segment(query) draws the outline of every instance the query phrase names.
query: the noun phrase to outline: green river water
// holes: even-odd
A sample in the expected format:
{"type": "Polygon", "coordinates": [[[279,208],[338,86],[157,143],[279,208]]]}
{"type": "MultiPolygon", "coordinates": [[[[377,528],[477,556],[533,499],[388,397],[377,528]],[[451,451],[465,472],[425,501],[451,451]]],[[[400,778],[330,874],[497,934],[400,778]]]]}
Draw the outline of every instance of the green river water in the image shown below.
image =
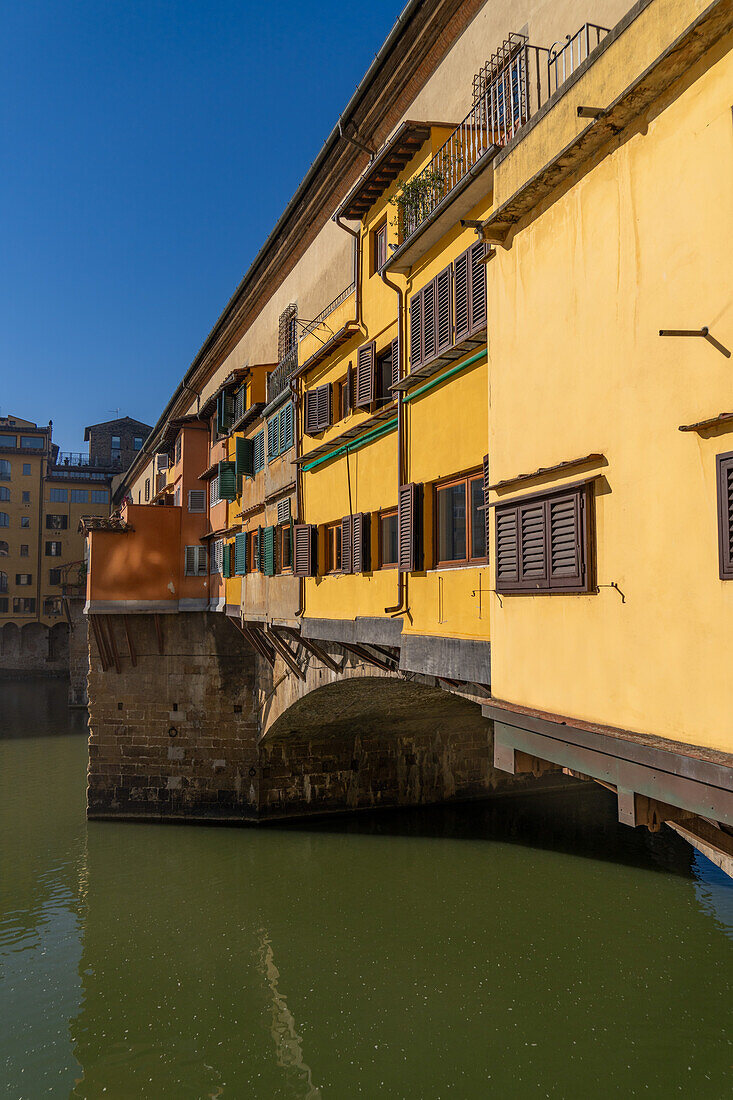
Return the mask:
{"type": "Polygon", "coordinates": [[[152,1098],[408,1098],[672,1096],[729,1097],[733,1091],[733,883],[667,830],[656,836],[616,824],[613,800],[602,790],[500,802],[364,815],[283,827],[233,829],[85,822],[86,715],[66,710],[63,683],[0,681],[0,1096],[10,1098],[69,1097],[152,1098]]]}

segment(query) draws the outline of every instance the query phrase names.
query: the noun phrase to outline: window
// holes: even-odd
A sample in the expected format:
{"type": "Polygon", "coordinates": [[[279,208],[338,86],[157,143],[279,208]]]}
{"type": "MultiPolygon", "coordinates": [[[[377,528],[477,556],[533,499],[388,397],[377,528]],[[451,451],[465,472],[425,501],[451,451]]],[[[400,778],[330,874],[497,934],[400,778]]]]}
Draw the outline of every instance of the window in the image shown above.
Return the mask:
{"type": "Polygon", "coordinates": [[[135,436],[134,439],[134,451],[138,451],[142,449],[143,442],[143,438],[135,436]]]}
{"type": "Polygon", "coordinates": [[[0,512],[0,527],[7,527],[10,525],[8,513],[0,512]]]}
{"type": "Polygon", "coordinates": [[[378,530],[379,548],[379,568],[395,568],[398,563],[398,531],[397,508],[379,514],[379,526],[378,530]]]}
{"type": "Polygon", "coordinates": [[[54,616],[61,615],[63,611],[63,602],[62,597],[50,596],[44,597],[43,612],[45,616],[54,616]]]}
{"type": "Polygon", "coordinates": [[[20,574],[16,574],[15,580],[16,586],[30,586],[32,583],[32,574],[20,574]]]}
{"type": "Polygon", "coordinates": [[[56,585],[61,584],[61,568],[53,568],[49,570],[49,584],[56,585]]]}
{"type": "Polygon", "coordinates": [[[411,372],[427,364],[453,346],[482,331],[486,326],[486,268],[484,263],[485,245],[483,241],[471,246],[421,290],[409,299],[410,365],[411,372]]]}
{"type": "Polygon", "coordinates": [[[174,491],[174,507],[181,507],[181,487],[177,486],[174,491]]]}
{"type": "Polygon", "coordinates": [[[11,447],[15,448],[17,443],[17,438],[15,435],[5,434],[0,434],[0,446],[5,447],[11,447]]]}
{"type": "Polygon", "coordinates": [[[107,490],[91,490],[91,503],[103,503],[105,504],[109,502],[109,494],[107,490]]]}
{"type": "Polygon", "coordinates": [[[278,529],[278,542],[279,550],[278,554],[279,564],[279,571],[283,573],[292,572],[292,536],[291,525],[289,522],[281,525],[278,529]]]}
{"type": "Polygon", "coordinates": [[[56,514],[47,514],[46,519],[46,529],[51,530],[64,530],[68,528],[68,518],[66,515],[56,514]]]}
{"type": "Polygon", "coordinates": [[[305,393],[305,433],[311,435],[316,434],[330,426],[332,422],[332,383],[326,383],[305,393]]]}
{"type": "Polygon", "coordinates": [[[592,501],[590,483],[562,487],[548,494],[533,494],[513,502],[495,506],[496,552],[496,591],[508,594],[553,594],[565,592],[589,592],[592,586],[592,572],[589,511],[592,501]]]}
{"type": "Polygon", "coordinates": [[[733,451],[717,456],[716,463],[718,510],[719,574],[721,580],[733,580],[733,451]]]}
{"type": "Polygon", "coordinates": [[[24,503],[30,503],[30,491],[22,491],[22,495],[21,502],[24,503]]]}
{"type": "Polygon", "coordinates": [[[11,480],[11,464],[8,460],[0,459],[0,480],[11,480]]]}
{"type": "Polygon", "coordinates": [[[176,464],[180,463],[182,455],[182,434],[179,434],[176,440],[175,449],[175,462],[176,464]]]}
{"type": "Polygon", "coordinates": [[[210,574],[221,574],[223,569],[223,557],[224,539],[218,539],[213,542],[211,547],[210,562],[210,574]]]}
{"type": "Polygon", "coordinates": [[[10,490],[5,486],[0,486],[0,501],[10,501],[11,497],[10,490]]]}
{"type": "Polygon", "coordinates": [[[209,501],[210,507],[213,507],[220,502],[221,499],[219,495],[219,481],[218,474],[211,479],[209,486],[209,501]]]}
{"type": "Polygon", "coordinates": [[[8,592],[8,578],[6,573],[0,570],[0,592],[8,592]]]}
{"type": "Polygon", "coordinates": [[[50,492],[49,501],[56,503],[66,503],[68,499],[68,490],[65,488],[51,487],[50,492]]]}
{"type": "Polygon", "coordinates": [[[196,545],[185,547],[185,576],[206,576],[208,567],[207,558],[207,552],[205,546],[196,545]]]}
{"type": "Polygon", "coordinates": [[[351,412],[354,402],[354,371],[350,362],[345,377],[337,383],[337,408],[339,412],[340,419],[344,419],[351,412]]]}
{"type": "Polygon", "coordinates": [[[22,472],[23,476],[27,476],[31,475],[31,463],[24,462],[22,465],[22,472]]]}
{"type": "Polygon", "coordinates": [[[315,576],[317,572],[317,547],[318,541],[317,536],[318,530],[315,524],[295,524],[293,531],[294,545],[293,549],[294,561],[294,574],[300,577],[315,576]]]}
{"type": "Polygon", "coordinates": [[[20,438],[20,446],[24,449],[44,449],[44,437],[22,436],[20,438]]]}
{"type": "Polygon", "coordinates": [[[189,513],[205,513],[206,509],[206,495],[205,490],[188,490],[188,509],[189,513]]]}
{"type": "Polygon", "coordinates": [[[381,404],[393,399],[391,388],[398,380],[398,347],[397,340],[395,340],[377,357],[375,387],[375,400],[381,404]]]}
{"type": "Polygon", "coordinates": [[[21,521],[20,524],[21,528],[30,529],[30,517],[21,517],[21,521]]]}
{"type": "Polygon", "coordinates": [[[8,597],[0,597],[0,613],[7,613],[9,608],[9,601],[8,597]]]}
{"type": "Polygon", "coordinates": [[[20,557],[29,557],[29,544],[20,544],[20,557]]]}
{"type": "Polygon", "coordinates": [[[19,597],[13,597],[13,614],[35,614],[36,602],[35,598],[19,597]]]}
{"type": "Polygon", "coordinates": [[[253,438],[253,471],[255,474],[264,468],[265,462],[265,434],[263,429],[253,438]]]}
{"type": "Polygon", "coordinates": [[[121,449],[121,437],[112,435],[111,440],[111,449],[113,453],[115,452],[119,453],[121,449]]]}
{"type": "Polygon", "coordinates": [[[88,495],[89,491],[85,489],[84,490],[78,489],[71,489],[71,503],[81,503],[85,504],[88,503],[88,495]]]}
{"type": "Polygon", "coordinates": [[[145,481],[145,490],[144,488],[145,496],[145,501],[149,502],[150,498],[151,484],[151,479],[147,478],[145,481]]]}
{"type": "Polygon", "coordinates": [[[249,543],[247,553],[250,571],[259,571],[260,567],[259,552],[259,533],[256,529],[248,534],[249,543]]]}
{"type": "Polygon", "coordinates": [[[341,571],[341,549],[342,527],[341,523],[326,525],[325,532],[325,573],[332,573],[341,571]]]}
{"type": "Polygon", "coordinates": [[[9,544],[5,541],[0,541],[0,556],[9,556],[9,544]]]}
{"type": "Polygon", "coordinates": [[[387,239],[387,218],[372,232],[372,275],[381,270],[386,262],[388,254],[387,239]]]}
{"type": "Polygon", "coordinates": [[[61,556],[62,552],[62,543],[59,541],[46,541],[45,546],[45,556],[61,556]]]}
{"type": "Polygon", "coordinates": [[[292,403],[288,403],[273,417],[267,423],[268,462],[272,462],[276,458],[290,449],[293,445],[293,430],[294,420],[292,403]]]}
{"type": "Polygon", "coordinates": [[[437,565],[452,565],[486,560],[486,547],[483,502],[483,475],[476,475],[436,485],[435,490],[436,537],[435,558],[437,565]]]}

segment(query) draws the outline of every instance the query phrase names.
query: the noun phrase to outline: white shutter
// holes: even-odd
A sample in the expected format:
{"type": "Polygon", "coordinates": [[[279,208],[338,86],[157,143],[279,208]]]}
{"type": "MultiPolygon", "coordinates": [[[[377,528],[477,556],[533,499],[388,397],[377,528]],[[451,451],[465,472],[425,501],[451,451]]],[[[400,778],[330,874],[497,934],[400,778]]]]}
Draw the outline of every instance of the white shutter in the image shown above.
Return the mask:
{"type": "Polygon", "coordinates": [[[219,477],[217,476],[213,477],[210,483],[209,494],[209,502],[212,507],[219,502],[219,477]]]}

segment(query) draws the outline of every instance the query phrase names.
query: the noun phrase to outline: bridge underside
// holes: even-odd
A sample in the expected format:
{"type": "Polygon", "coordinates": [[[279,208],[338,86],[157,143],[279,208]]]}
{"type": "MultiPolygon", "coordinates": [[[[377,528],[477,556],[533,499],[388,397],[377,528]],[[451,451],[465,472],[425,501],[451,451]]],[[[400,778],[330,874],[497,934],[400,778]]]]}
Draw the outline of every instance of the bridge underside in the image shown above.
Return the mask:
{"type": "MultiPolygon", "coordinates": [[[[442,689],[433,677],[405,676],[388,657],[381,668],[334,643],[324,643],[318,653],[297,644],[290,648],[290,663],[266,663],[232,621],[222,614],[93,616],[90,632],[90,718],[88,814],[91,818],[252,822],[310,814],[480,798],[538,785],[532,775],[510,775],[493,766],[493,723],[481,714],[481,698],[442,689]]],[[[556,775],[540,782],[557,785],[556,775]]]]}

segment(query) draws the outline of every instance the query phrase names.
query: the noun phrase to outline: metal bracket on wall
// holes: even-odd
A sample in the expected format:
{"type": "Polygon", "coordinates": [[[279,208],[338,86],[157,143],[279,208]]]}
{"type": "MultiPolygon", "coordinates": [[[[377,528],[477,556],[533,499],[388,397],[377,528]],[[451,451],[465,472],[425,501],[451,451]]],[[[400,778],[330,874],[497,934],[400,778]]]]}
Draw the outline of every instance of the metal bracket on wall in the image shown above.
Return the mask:
{"type": "Polygon", "coordinates": [[[731,351],[711,335],[707,326],[703,326],[700,330],[659,330],[659,336],[668,337],[700,337],[705,339],[723,355],[727,358],[731,358],[731,351]]]}

